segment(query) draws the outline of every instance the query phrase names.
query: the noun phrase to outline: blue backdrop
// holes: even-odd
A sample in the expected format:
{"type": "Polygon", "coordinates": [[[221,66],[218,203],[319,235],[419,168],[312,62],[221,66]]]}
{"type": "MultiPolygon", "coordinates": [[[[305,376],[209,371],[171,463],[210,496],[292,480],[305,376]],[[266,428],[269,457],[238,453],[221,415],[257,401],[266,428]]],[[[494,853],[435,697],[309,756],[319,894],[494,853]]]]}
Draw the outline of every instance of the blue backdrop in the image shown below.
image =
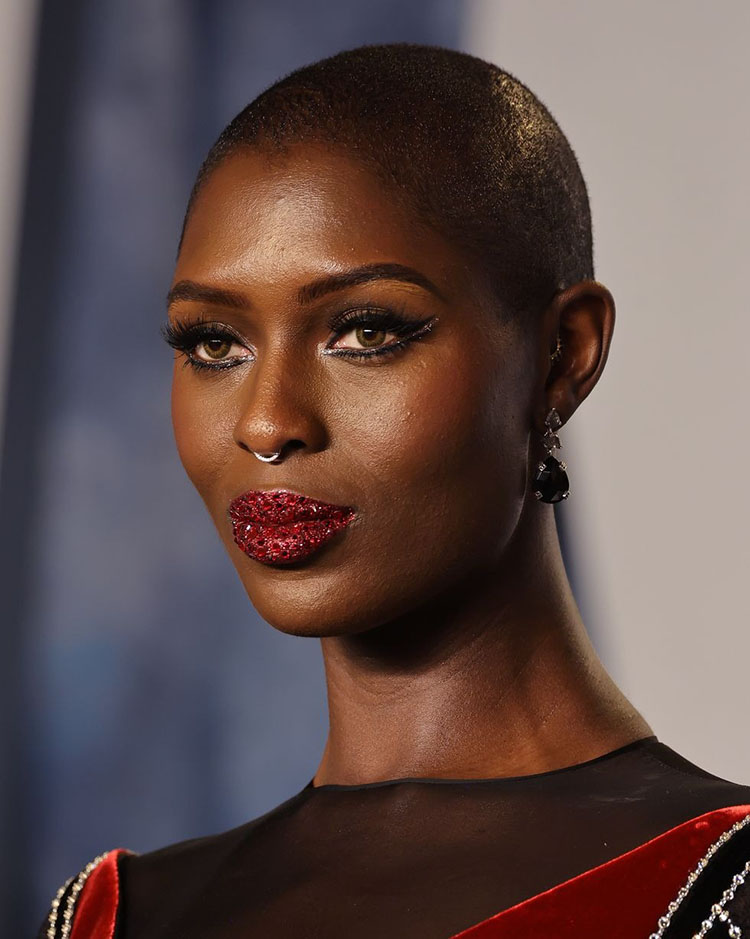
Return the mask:
{"type": "Polygon", "coordinates": [[[234,826],[276,805],[307,783],[317,766],[325,737],[325,696],[319,642],[281,636],[260,620],[250,605],[202,503],[178,463],[168,412],[172,354],[159,335],[184,205],[201,158],[226,121],[265,86],[297,66],[356,44],[404,39],[456,46],[460,16],[460,0],[330,0],[324,3],[233,0],[69,0],[42,3],[23,228],[10,356],[11,365],[1,498],[2,674],[3,828],[1,934],[32,935],[58,885],[98,853],[120,845],[139,851],[234,826]]]}

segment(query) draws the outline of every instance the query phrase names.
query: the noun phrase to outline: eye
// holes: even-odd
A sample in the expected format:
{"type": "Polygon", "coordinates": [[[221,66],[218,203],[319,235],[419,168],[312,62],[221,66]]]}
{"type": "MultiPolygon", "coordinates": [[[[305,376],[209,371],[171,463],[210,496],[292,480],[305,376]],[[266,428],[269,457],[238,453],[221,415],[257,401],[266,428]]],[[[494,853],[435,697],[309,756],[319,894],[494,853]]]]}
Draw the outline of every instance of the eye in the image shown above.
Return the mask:
{"type": "Polygon", "coordinates": [[[342,357],[359,358],[386,357],[404,349],[411,342],[427,334],[437,317],[420,320],[415,320],[401,311],[381,309],[347,310],[334,317],[329,326],[336,334],[336,339],[326,347],[326,353],[342,357]]]}
{"type": "MultiPolygon", "coordinates": [[[[364,349],[374,348],[385,344],[387,337],[399,335],[394,331],[390,332],[381,326],[367,325],[364,323],[342,334],[342,337],[354,336],[355,348],[364,349]]],[[[351,348],[350,344],[345,343],[342,345],[333,345],[328,348],[351,348]]]]}
{"type": "Polygon", "coordinates": [[[176,318],[173,323],[168,322],[161,327],[162,336],[171,347],[184,355],[186,364],[196,369],[224,369],[233,367],[253,357],[239,337],[228,327],[202,321],[189,321],[176,318]]]}
{"type": "Polygon", "coordinates": [[[236,351],[245,348],[235,341],[234,342],[232,337],[226,338],[222,336],[215,336],[198,341],[193,349],[193,355],[200,360],[214,363],[223,361],[229,358],[234,358],[243,356],[236,351]],[[234,355],[231,355],[232,350],[235,350],[234,355]],[[200,354],[200,350],[203,350],[203,354],[200,354]]]}

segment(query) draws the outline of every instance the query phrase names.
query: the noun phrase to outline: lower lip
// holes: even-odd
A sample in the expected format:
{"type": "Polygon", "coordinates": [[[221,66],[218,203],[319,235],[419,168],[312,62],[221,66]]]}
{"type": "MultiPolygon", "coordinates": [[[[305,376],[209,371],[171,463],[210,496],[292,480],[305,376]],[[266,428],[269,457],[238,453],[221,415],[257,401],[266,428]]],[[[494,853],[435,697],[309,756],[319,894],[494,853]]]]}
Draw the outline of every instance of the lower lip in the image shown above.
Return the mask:
{"type": "Polygon", "coordinates": [[[311,555],[348,525],[353,517],[353,513],[348,515],[278,524],[265,525],[256,521],[232,520],[234,541],[243,552],[253,559],[269,564],[282,564],[300,560],[311,555]]]}

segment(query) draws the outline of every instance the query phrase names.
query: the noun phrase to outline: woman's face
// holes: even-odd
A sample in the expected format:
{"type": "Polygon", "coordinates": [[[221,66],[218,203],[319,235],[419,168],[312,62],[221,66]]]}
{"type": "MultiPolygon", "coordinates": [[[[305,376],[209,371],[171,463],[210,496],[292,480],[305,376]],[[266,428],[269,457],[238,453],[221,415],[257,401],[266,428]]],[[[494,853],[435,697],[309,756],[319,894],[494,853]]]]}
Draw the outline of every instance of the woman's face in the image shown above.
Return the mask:
{"type": "MultiPolygon", "coordinates": [[[[353,634],[375,627],[457,588],[480,568],[502,570],[503,555],[529,497],[530,430],[537,383],[538,344],[531,332],[503,319],[478,271],[455,245],[422,224],[365,167],[321,146],[298,145],[283,155],[251,150],[229,157],[205,182],[188,221],[172,284],[169,324],[205,322],[209,331],[188,333],[189,355],[205,367],[190,365],[185,353],[175,355],[172,410],[176,442],[185,470],[206,504],[252,603],[264,619],[284,633],[313,636],[353,634]],[[279,530],[245,520],[235,528],[228,507],[245,492],[262,492],[281,489],[354,510],[328,540],[309,536],[306,556],[289,561],[270,553],[264,560],[257,555],[259,532],[270,546],[279,530]],[[282,452],[278,462],[259,462],[253,452],[282,452]]],[[[320,522],[299,523],[309,534],[320,522]]]]}

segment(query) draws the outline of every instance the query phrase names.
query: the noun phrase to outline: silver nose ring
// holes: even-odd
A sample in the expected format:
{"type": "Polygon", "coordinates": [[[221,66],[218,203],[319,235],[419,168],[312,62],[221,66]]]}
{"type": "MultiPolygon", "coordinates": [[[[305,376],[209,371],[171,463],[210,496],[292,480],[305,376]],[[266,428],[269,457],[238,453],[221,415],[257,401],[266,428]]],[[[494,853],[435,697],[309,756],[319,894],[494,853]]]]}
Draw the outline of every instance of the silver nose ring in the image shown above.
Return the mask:
{"type": "Polygon", "coordinates": [[[261,454],[254,450],[250,450],[257,458],[263,462],[275,462],[280,455],[280,451],[275,452],[267,456],[261,454]]]}

